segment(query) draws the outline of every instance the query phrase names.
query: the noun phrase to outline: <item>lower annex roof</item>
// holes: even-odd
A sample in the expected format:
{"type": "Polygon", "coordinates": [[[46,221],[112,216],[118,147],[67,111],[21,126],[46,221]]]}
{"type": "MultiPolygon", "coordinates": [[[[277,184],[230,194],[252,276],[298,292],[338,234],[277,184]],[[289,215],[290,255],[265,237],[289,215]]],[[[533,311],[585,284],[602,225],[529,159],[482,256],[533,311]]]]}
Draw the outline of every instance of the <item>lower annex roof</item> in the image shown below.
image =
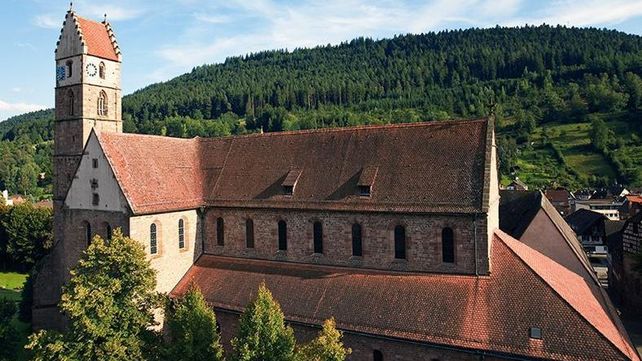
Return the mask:
{"type": "Polygon", "coordinates": [[[401,273],[223,257],[204,255],[194,264],[173,291],[173,295],[183,294],[192,282],[200,287],[209,303],[217,309],[240,311],[253,298],[260,282],[264,281],[280,304],[288,321],[319,325],[328,317],[335,317],[339,328],[343,330],[460,348],[512,354],[530,358],[542,358],[564,360],[639,360],[636,353],[580,277],[501,231],[497,231],[493,239],[492,258],[492,274],[488,277],[436,274],[401,273]],[[542,340],[529,339],[530,327],[542,328],[542,340]]]}

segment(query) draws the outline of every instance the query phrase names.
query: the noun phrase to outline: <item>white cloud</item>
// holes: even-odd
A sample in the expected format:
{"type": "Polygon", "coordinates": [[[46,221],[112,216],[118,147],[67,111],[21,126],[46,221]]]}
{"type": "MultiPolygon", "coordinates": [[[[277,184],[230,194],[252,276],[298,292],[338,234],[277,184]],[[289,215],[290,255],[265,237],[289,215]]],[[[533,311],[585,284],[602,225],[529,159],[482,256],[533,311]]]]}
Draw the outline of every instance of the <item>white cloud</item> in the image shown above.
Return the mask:
{"type": "Polygon", "coordinates": [[[52,14],[42,14],[36,16],[33,20],[34,24],[39,27],[49,29],[55,29],[62,28],[63,19],[59,16],[56,16],[52,14]]]}
{"type": "Polygon", "coordinates": [[[97,19],[102,19],[106,13],[108,21],[121,21],[135,19],[145,14],[144,10],[140,8],[114,5],[100,5],[93,4],[89,5],[78,5],[78,13],[90,18],[97,19]]]}
{"type": "Polygon", "coordinates": [[[223,15],[212,15],[204,13],[194,13],[193,16],[196,20],[212,24],[221,24],[228,23],[232,21],[232,17],[223,15]]]}
{"type": "Polygon", "coordinates": [[[35,104],[21,103],[11,103],[0,100],[0,120],[2,120],[12,116],[24,113],[43,109],[47,109],[47,106],[35,104]]]}
{"type": "Polygon", "coordinates": [[[627,1],[617,0],[613,1],[579,0],[568,0],[564,1],[555,1],[551,6],[544,10],[536,13],[529,17],[518,18],[510,21],[509,24],[514,25],[522,25],[526,23],[538,25],[544,23],[553,25],[558,24],[570,26],[594,26],[620,23],[636,17],[642,16],[642,1],[627,1]]]}
{"type": "Polygon", "coordinates": [[[189,70],[192,66],[223,61],[226,57],[245,54],[262,50],[304,47],[328,44],[335,44],[361,36],[378,38],[407,33],[419,33],[457,27],[488,27],[496,25],[557,24],[581,26],[614,24],[642,15],[642,0],[553,0],[534,4],[523,0],[434,0],[417,3],[411,0],[309,0],[282,3],[275,0],[229,0],[222,2],[191,0],[181,0],[184,6],[193,6],[192,17],[199,21],[190,22],[174,42],[162,45],[156,52],[167,64],[152,72],[151,80],[160,81],[189,70]],[[231,34],[215,24],[237,24],[231,34]]]}

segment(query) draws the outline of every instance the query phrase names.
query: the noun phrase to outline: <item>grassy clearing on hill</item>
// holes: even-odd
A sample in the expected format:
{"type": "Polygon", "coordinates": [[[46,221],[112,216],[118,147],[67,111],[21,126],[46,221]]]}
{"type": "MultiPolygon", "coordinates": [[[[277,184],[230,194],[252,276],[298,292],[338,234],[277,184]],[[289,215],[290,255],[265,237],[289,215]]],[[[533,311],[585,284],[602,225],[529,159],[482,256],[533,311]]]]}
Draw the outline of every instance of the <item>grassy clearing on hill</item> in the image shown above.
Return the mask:
{"type": "MultiPolygon", "coordinates": [[[[547,123],[537,126],[531,135],[530,143],[521,145],[516,164],[519,168],[516,175],[523,181],[530,185],[538,187],[549,186],[555,183],[561,184],[570,183],[572,188],[587,186],[581,183],[595,177],[607,177],[612,181],[617,178],[617,171],[609,160],[592,146],[590,137],[591,123],[547,123]],[[561,159],[556,155],[555,148],[563,155],[561,159]]],[[[638,124],[626,118],[626,114],[617,113],[599,114],[614,134],[618,143],[614,155],[629,157],[635,167],[642,170],[642,144],[638,124]]],[[[506,177],[502,183],[511,182],[506,177]]]]}

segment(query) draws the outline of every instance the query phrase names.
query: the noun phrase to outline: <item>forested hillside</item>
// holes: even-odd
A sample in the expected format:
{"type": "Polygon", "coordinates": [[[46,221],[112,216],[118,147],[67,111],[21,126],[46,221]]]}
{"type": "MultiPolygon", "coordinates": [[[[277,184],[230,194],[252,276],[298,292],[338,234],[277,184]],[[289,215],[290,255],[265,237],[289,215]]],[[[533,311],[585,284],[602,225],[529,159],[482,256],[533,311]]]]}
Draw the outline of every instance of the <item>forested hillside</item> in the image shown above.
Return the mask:
{"type": "MultiPolygon", "coordinates": [[[[607,30],[538,26],[540,27],[475,29],[403,36],[383,40],[359,39],[338,45],[288,51],[269,51],[228,59],[221,64],[199,66],[188,73],[166,82],[152,85],[123,98],[125,130],[131,132],[162,134],[181,137],[225,135],[259,131],[274,131],[368,124],[479,117],[493,112],[497,115],[502,172],[505,181],[514,175],[534,186],[563,185],[573,188],[616,182],[640,186],[642,181],[642,37],[607,30]]],[[[0,134],[7,140],[26,138],[35,143],[51,139],[50,112],[41,112],[0,124],[0,134]]],[[[4,164],[0,164],[0,180],[6,182],[2,177],[4,164]]]]}

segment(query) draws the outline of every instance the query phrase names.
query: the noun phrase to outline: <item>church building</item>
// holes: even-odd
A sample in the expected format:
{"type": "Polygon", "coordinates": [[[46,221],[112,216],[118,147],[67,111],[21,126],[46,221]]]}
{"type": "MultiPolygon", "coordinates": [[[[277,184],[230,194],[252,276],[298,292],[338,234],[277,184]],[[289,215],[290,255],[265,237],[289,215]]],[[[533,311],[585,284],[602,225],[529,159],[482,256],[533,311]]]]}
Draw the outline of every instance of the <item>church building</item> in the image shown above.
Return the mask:
{"type": "Polygon", "coordinates": [[[42,266],[35,283],[33,318],[34,328],[63,328],[65,321],[57,309],[61,287],[69,278],[69,272],[95,234],[108,238],[117,227],[144,246],[152,266],[158,271],[158,291],[180,296],[193,283],[197,284],[216,313],[226,349],[237,330],[239,315],[264,281],[280,303],[288,323],[293,326],[300,341],[312,337],[326,318],[334,316],[355,361],[412,360],[640,360],[608,300],[598,299],[593,278],[581,276],[535,248],[499,230],[499,191],[493,118],[299,131],[211,138],[186,139],[122,133],[120,74],[122,57],[110,24],[83,19],[71,10],[67,13],[56,51],[56,103],[54,167],[54,248],[42,266]]]}

